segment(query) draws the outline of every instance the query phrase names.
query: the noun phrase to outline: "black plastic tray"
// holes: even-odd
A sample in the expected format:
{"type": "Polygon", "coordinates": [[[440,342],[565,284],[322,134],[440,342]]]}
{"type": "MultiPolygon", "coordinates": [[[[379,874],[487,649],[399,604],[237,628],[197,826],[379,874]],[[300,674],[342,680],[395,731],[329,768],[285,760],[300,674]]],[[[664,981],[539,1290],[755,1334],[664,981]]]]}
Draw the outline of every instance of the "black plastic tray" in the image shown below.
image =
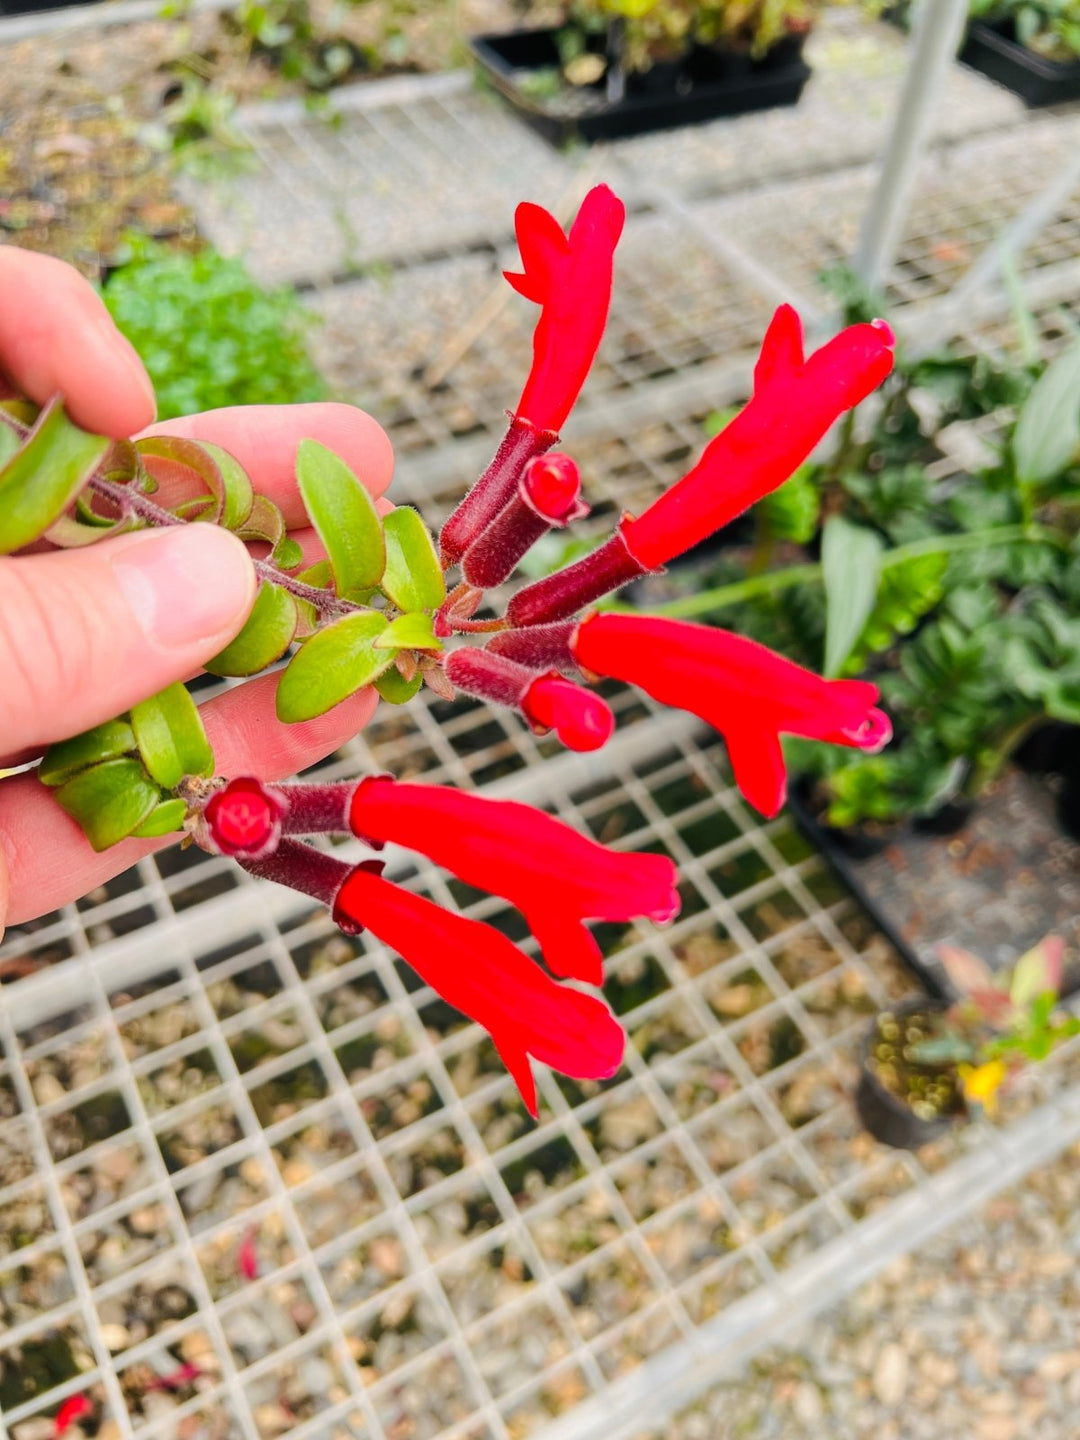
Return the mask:
{"type": "Polygon", "coordinates": [[[951,989],[936,952],[942,942],[976,952],[994,969],[1004,968],[1047,933],[1059,933],[1066,942],[1066,970],[1062,993],[1070,996],[1080,989],[1080,844],[1065,834],[1057,820],[1055,792],[1046,780],[1012,769],[988,791],[966,821],[953,834],[937,835],[902,827],[879,854],[857,860],[842,851],[835,836],[808,810],[806,784],[798,780],[792,787],[790,803],[794,819],[932,996],[948,997],[951,989]]]}
{"type": "Polygon", "coordinates": [[[1070,62],[1060,62],[1049,59],[1020,44],[1015,38],[1011,25],[1004,23],[999,27],[976,21],[970,25],[959,59],[1019,95],[1028,107],[1041,107],[1080,99],[1080,59],[1070,62]]]}
{"type": "Polygon", "coordinates": [[[602,85],[584,88],[574,107],[528,93],[527,76],[559,66],[556,30],[549,28],[470,37],[470,50],[498,90],[533,129],[558,146],[576,140],[589,142],[614,139],[797,102],[812,71],[802,58],[801,36],[783,41],[758,62],[734,54],[726,59],[713,51],[694,51],[678,74],[664,75],[668,85],[662,86],[658,78],[614,104],[607,101],[602,85]]]}

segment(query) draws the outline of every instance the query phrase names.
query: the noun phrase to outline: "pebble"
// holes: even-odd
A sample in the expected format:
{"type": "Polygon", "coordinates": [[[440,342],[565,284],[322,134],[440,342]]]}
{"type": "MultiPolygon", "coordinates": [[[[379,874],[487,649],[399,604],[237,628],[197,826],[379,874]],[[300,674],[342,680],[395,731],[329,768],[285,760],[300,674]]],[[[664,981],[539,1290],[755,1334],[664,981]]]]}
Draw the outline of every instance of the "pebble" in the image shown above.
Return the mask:
{"type": "Polygon", "coordinates": [[[898,1344],[889,1344],[882,1349],[874,1366],[872,1377],[872,1385],[874,1393],[881,1404],[891,1408],[899,1404],[907,1389],[909,1369],[908,1356],[898,1344]]]}

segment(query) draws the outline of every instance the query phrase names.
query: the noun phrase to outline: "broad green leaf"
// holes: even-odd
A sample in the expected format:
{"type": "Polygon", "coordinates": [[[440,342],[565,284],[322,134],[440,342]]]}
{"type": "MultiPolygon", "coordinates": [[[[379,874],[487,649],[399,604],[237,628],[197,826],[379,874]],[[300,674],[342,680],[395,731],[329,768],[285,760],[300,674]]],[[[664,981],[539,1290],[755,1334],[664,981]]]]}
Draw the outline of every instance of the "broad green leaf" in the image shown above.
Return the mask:
{"type": "Polygon", "coordinates": [[[182,829],[187,809],[186,802],[178,798],[172,798],[164,801],[156,806],[142,823],[131,832],[134,837],[149,838],[161,836],[182,829]]]}
{"type": "Polygon", "coordinates": [[[159,788],[151,782],[140,762],[132,757],[106,761],[80,773],[63,785],[56,793],[57,803],[79,823],[94,849],[101,852],[128,836],[146,820],[162,799],[159,788]]]}
{"type": "Polygon", "coordinates": [[[133,707],[130,713],[131,724],[142,760],[151,777],[165,790],[173,789],[185,775],[208,775],[213,773],[214,757],[196,705],[183,685],[176,683],[133,707]]]}
{"type": "Polygon", "coordinates": [[[205,668],[210,673],[227,676],[245,676],[257,674],[282,656],[292,641],[297,629],[298,611],[292,596],[278,586],[264,582],[260,587],[251,612],[243,628],[228,646],[206,663],[205,668]]]}
{"type": "Polygon", "coordinates": [[[874,607],[878,589],[883,547],[881,540],[874,532],[853,524],[841,516],[833,515],[823,528],[822,562],[826,601],[826,629],[824,669],[825,676],[834,676],[839,673],[858,639],[874,607]]]}
{"type": "Polygon", "coordinates": [[[9,554],[41,536],[63,513],[88,480],[112,444],[108,438],[83,432],[68,419],[59,398],[54,398],[44,410],[19,449],[0,470],[0,554],[9,554]]]}
{"type": "Polygon", "coordinates": [[[292,723],[311,719],[328,711],[359,689],[373,681],[393,664],[393,653],[376,649],[374,643],[387,626],[386,616],[374,611],[357,611],[325,627],[308,639],[283,672],[278,686],[276,704],[279,720],[292,723]]]}
{"type": "Polygon", "coordinates": [[[402,505],[383,518],[386,547],[386,567],[381,582],[382,591],[403,612],[436,609],[445,598],[445,583],[434,544],[418,512],[402,505]]]}
{"type": "Polygon", "coordinates": [[[413,649],[429,651],[437,651],[443,648],[441,641],[435,636],[431,616],[421,612],[412,612],[396,617],[375,642],[376,649],[413,649]]]}
{"type": "Polygon", "coordinates": [[[338,595],[349,597],[378,584],[386,564],[386,550],[381,523],[371,497],[351,469],[334,453],[314,440],[304,439],[298,446],[296,461],[297,482],[305,507],[326,550],[338,595]]]}
{"type": "Polygon", "coordinates": [[[78,772],[102,761],[116,758],[133,752],[136,747],[134,732],[130,724],[123,720],[113,720],[50,747],[42,760],[38,770],[38,778],[47,786],[60,786],[78,772]]]}
{"type": "Polygon", "coordinates": [[[417,694],[424,682],[423,672],[418,670],[411,680],[406,680],[395,667],[388,670],[374,681],[375,688],[382,699],[389,703],[397,705],[405,704],[417,694]]]}
{"type": "Polygon", "coordinates": [[[1013,435],[1012,446],[1017,475],[1021,484],[1041,484],[1055,478],[1065,469],[1080,447],[1080,344],[1076,344],[1056,358],[1039,378],[1023,406],[1013,435]]]}

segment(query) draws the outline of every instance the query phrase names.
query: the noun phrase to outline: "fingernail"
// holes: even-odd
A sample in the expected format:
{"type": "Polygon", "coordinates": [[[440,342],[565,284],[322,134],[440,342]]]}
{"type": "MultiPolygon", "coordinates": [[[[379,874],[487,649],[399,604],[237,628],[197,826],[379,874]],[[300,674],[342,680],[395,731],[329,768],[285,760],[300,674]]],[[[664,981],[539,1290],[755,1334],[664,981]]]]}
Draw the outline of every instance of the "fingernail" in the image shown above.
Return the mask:
{"type": "Polygon", "coordinates": [[[168,651],[204,650],[208,643],[219,649],[238,631],[253,603],[256,585],[255,574],[246,550],[236,537],[209,525],[191,525],[153,532],[140,532],[111,542],[110,564],[128,605],[150,644],[168,651]]]}

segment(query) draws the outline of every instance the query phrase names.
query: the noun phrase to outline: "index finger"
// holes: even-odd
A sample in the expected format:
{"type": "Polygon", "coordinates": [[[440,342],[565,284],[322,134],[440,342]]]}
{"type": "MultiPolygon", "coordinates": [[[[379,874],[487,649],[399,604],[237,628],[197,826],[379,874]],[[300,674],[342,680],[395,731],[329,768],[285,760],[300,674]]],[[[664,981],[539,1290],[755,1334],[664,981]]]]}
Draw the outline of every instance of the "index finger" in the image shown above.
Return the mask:
{"type": "Polygon", "coordinates": [[[8,246],[0,246],[0,370],[17,390],[42,405],[58,392],[64,395],[70,417],[85,428],[115,438],[127,437],[153,420],[156,409],[151,381],[131,344],[120,334],[100,297],[76,270],[56,258],[8,246]]]}

